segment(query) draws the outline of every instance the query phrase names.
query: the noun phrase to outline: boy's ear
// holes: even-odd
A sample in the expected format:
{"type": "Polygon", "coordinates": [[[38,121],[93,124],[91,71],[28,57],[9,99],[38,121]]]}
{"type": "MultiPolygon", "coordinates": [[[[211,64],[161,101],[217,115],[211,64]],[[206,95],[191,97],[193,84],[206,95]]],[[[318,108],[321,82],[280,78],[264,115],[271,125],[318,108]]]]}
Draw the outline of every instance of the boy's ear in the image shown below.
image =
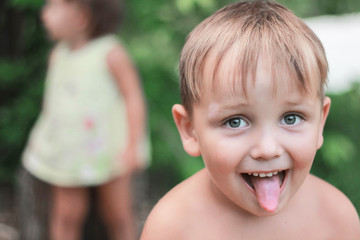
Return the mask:
{"type": "Polygon", "coordinates": [[[317,147],[318,149],[322,146],[323,142],[323,131],[325,124],[327,118],[329,113],[331,104],[331,100],[329,97],[325,97],[323,101],[321,117],[320,122],[321,120],[319,130],[318,143],[317,147]]]}
{"type": "Polygon", "coordinates": [[[187,112],[183,106],[179,104],[175,104],[172,109],[172,111],[173,117],[181,138],[184,150],[190,155],[193,156],[200,156],[201,154],[199,145],[198,140],[195,133],[193,128],[193,124],[190,117],[187,112]]]}

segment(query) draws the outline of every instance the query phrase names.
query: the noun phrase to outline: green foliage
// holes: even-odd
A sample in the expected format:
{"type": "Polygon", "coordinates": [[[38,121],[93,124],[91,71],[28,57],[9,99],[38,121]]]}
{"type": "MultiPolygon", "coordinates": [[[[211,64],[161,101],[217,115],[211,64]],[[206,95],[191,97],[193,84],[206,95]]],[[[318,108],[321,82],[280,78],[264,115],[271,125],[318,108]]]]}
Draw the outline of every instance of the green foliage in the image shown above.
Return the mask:
{"type": "MultiPolygon", "coordinates": [[[[124,24],[119,34],[138,68],[143,84],[148,104],[150,126],[153,151],[153,162],[149,170],[152,184],[164,192],[183,179],[191,175],[203,166],[201,159],[195,159],[186,155],[182,148],[181,142],[172,119],[171,112],[172,105],[180,102],[177,67],[179,55],[187,34],[203,19],[221,6],[235,1],[225,0],[126,0],[127,9],[124,24]]],[[[39,18],[40,8],[45,0],[7,0],[13,10],[21,12],[23,17],[22,26],[22,33],[18,36],[22,41],[22,54],[15,58],[0,57],[0,181],[11,181],[14,177],[15,170],[19,166],[21,154],[30,130],[40,110],[44,77],[46,69],[47,53],[50,49],[50,45],[46,38],[39,18]]],[[[325,141],[315,160],[312,172],[338,187],[348,195],[358,209],[360,209],[360,183],[357,176],[357,172],[360,168],[360,162],[355,157],[359,155],[360,129],[358,125],[360,114],[360,109],[357,105],[360,101],[360,93],[359,86],[355,86],[352,90],[343,94],[331,96],[332,100],[331,112],[325,130],[325,141]]],[[[360,11],[360,0],[278,0],[303,18],[322,14],[338,14],[348,12],[360,11]]]]}
{"type": "Polygon", "coordinates": [[[347,13],[356,12],[360,12],[360,1],[352,0],[342,0],[344,1],[336,0],[281,0],[277,1],[286,6],[294,12],[298,16],[303,18],[321,15],[331,15],[347,13]]]}
{"type": "Polygon", "coordinates": [[[349,161],[354,158],[356,151],[355,143],[350,140],[349,137],[344,134],[340,133],[332,133],[330,130],[323,134],[326,140],[321,150],[320,150],[323,156],[325,161],[330,167],[335,168],[341,164],[349,161]]]}
{"type": "Polygon", "coordinates": [[[45,0],[11,0],[11,4],[15,7],[19,9],[26,9],[37,10],[43,5],[45,0]]]}
{"type": "MultiPolygon", "coordinates": [[[[38,114],[40,108],[42,96],[42,88],[46,63],[46,56],[49,46],[44,36],[44,33],[38,17],[39,9],[30,3],[31,1],[24,1],[23,5],[19,2],[10,2],[14,5],[6,5],[4,11],[13,12],[17,12],[22,21],[8,21],[8,23],[17,24],[16,28],[20,28],[24,30],[16,36],[10,35],[7,37],[23,38],[20,45],[22,49],[10,49],[4,56],[0,56],[0,151],[1,155],[0,160],[0,181],[13,181],[15,176],[15,172],[19,165],[21,154],[30,130],[38,114]],[[12,51],[22,53],[14,57],[12,51]],[[25,3],[32,7],[27,8],[25,3]]],[[[10,42],[18,39],[7,39],[10,42]]]]}

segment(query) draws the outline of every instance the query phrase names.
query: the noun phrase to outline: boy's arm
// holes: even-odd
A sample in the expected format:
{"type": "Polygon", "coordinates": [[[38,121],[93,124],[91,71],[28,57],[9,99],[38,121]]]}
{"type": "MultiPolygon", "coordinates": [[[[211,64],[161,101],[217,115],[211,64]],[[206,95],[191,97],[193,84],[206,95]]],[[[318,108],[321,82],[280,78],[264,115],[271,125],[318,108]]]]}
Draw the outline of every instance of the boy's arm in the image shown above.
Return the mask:
{"type": "Polygon", "coordinates": [[[143,96],[141,83],[136,70],[124,48],[120,44],[112,49],[107,56],[107,61],[109,68],[117,83],[119,90],[123,96],[126,107],[126,111],[128,131],[128,143],[123,156],[132,170],[137,169],[142,167],[138,158],[138,149],[139,145],[145,136],[146,122],[146,118],[145,101],[143,96]]]}

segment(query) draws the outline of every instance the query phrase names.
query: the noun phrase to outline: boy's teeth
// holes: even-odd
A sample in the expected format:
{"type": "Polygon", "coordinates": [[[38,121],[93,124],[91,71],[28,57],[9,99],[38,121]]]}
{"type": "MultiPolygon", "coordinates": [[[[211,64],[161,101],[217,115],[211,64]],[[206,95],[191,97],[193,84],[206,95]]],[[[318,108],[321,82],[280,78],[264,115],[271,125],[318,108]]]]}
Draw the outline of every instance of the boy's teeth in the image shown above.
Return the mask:
{"type": "Polygon", "coordinates": [[[260,178],[269,177],[273,177],[271,176],[275,175],[279,173],[276,171],[275,172],[263,173],[248,173],[248,175],[252,175],[256,177],[262,177],[260,178]]]}

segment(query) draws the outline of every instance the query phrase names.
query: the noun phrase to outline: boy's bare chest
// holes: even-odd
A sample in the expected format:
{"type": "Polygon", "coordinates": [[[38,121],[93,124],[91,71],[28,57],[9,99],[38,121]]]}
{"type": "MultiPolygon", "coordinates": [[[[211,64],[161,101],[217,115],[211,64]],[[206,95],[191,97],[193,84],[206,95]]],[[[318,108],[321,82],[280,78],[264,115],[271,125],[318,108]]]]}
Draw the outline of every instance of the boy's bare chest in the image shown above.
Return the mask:
{"type": "Polygon", "coordinates": [[[313,239],[332,239],[331,232],[322,222],[312,218],[302,219],[295,218],[282,220],[268,218],[266,221],[262,219],[258,221],[251,220],[247,221],[241,220],[239,221],[229,218],[218,216],[209,217],[192,223],[188,230],[186,239],[193,240],[203,239],[212,240],[224,239],[225,240],[245,240],[249,239],[254,240],[272,239],[277,240],[286,240],[290,239],[294,240],[313,239]]]}

